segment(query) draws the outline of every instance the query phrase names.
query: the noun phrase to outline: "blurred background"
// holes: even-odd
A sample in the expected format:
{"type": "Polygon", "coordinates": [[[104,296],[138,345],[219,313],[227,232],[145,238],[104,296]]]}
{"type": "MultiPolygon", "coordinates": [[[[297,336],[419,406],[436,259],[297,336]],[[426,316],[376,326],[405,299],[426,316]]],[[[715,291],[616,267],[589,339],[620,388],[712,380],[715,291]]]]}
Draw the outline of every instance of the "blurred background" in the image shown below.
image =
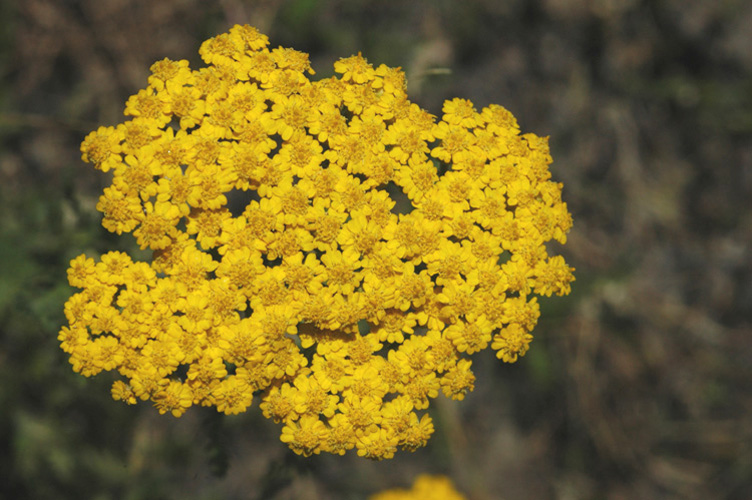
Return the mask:
{"type": "Polygon", "coordinates": [[[416,0],[409,2],[361,0],[158,1],[140,0],[10,0],[0,3],[0,489],[0,499],[363,499],[382,488],[408,486],[418,473],[447,473],[468,499],[752,499],[752,21],[752,3],[742,0],[416,0]],[[410,99],[437,115],[445,98],[469,97],[479,108],[497,102],[517,116],[523,131],[551,137],[553,179],[560,181],[575,222],[568,244],[559,250],[578,271],[570,297],[543,299],[542,318],[529,354],[514,366],[500,363],[490,351],[475,356],[477,387],[461,404],[439,399],[433,409],[437,430],[427,448],[383,462],[369,462],[356,456],[297,458],[278,440],[280,428],[262,417],[256,405],[244,415],[220,418],[213,410],[193,408],[181,420],[159,414],[145,402],[132,408],[110,400],[108,375],[87,379],[73,373],[56,338],[69,294],[65,271],[72,257],[135,247],[132,236],[115,237],[102,228],[94,204],[109,178],[80,161],[79,144],[89,130],[121,122],[125,99],[145,86],[150,64],[165,57],[190,60],[192,69],[202,67],[197,51],[201,42],[239,23],[251,24],[270,36],[272,47],[283,45],[310,53],[317,76],[331,76],[333,61],[360,51],[372,63],[401,67],[407,72],[410,99]]]}

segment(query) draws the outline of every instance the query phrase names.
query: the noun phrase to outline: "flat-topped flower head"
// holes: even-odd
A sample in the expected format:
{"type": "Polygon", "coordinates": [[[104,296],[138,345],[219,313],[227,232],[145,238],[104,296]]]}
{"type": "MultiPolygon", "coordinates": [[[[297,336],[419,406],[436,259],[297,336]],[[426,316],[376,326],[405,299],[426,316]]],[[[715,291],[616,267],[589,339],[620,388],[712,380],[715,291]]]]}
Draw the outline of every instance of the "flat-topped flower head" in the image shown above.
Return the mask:
{"type": "Polygon", "coordinates": [[[467,498],[456,490],[451,480],[445,476],[434,476],[423,474],[416,478],[416,479],[411,489],[392,489],[381,492],[371,496],[368,500],[464,500],[467,498]]]}
{"type": "Polygon", "coordinates": [[[336,77],[313,81],[308,55],[288,48],[268,49],[268,38],[250,26],[237,26],[200,46],[207,67],[192,71],[186,61],[161,60],[153,64],[147,86],[127,101],[123,125],[97,128],[81,143],[82,158],[113,177],[98,203],[106,230],[133,235],[141,249],[153,252],[150,262],[137,262],[123,252],[109,252],[97,260],[82,255],[70,262],[69,282],[81,290],[68,300],[59,339],[75,370],[87,377],[107,370],[119,373],[111,396],[126,403],[150,400],[160,412],[180,416],[193,405],[211,406],[228,415],[243,412],[259,400],[262,413],[282,425],[281,439],[300,455],[349,452],[373,459],[391,458],[399,449],[411,451],[425,445],[435,429],[426,411],[438,395],[461,401],[476,384],[470,355],[490,347],[503,362],[514,362],[527,353],[540,312],[537,297],[569,294],[573,271],[560,256],[549,256],[549,241],[564,243],[572,222],[558,184],[550,180],[548,139],[521,133],[513,114],[497,104],[479,110],[467,99],[447,100],[438,119],[407,99],[404,72],[382,65],[375,68],[360,54],[335,62],[336,77]]]}

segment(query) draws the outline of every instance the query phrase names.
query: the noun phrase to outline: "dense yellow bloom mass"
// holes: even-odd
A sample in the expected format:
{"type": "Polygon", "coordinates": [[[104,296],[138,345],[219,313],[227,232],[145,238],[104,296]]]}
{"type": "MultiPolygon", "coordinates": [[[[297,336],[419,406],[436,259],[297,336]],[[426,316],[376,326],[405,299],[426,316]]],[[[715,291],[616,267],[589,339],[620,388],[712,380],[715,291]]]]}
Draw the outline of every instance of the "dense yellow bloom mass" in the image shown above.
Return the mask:
{"type": "Polygon", "coordinates": [[[465,496],[456,491],[450,479],[444,476],[419,475],[416,479],[411,490],[399,489],[394,489],[381,492],[371,496],[368,500],[466,500],[465,496]]]}
{"type": "Polygon", "coordinates": [[[358,54],[334,63],[339,76],[311,82],[308,55],[291,49],[268,49],[268,38],[250,26],[239,26],[205,42],[199,50],[208,67],[191,71],[186,61],[162,60],[152,65],[147,87],[128,100],[125,112],[131,119],[115,127],[101,127],[87,136],[82,145],[83,159],[114,177],[97,204],[108,231],[133,233],[140,248],[154,251],[151,263],[135,262],[126,253],[110,252],[97,261],[83,255],[70,262],[69,284],[80,289],[64,306],[68,323],[58,337],[75,370],[86,376],[116,370],[122,378],[113,384],[112,396],[129,404],[150,399],[160,412],[180,416],[191,405],[213,406],[228,415],[245,411],[258,396],[263,414],[283,425],[281,439],[299,454],[344,453],[354,448],[360,456],[380,459],[425,445],[434,428],[424,411],[439,393],[461,401],[476,382],[468,356],[490,346],[504,362],[514,362],[527,351],[540,312],[536,295],[569,294],[572,270],[561,257],[549,257],[545,244],[552,239],[564,243],[572,222],[558,184],[550,181],[548,140],[520,132],[514,116],[496,104],[477,111],[469,100],[446,101],[440,121],[407,99],[403,72],[383,65],[375,68],[358,54]]]}

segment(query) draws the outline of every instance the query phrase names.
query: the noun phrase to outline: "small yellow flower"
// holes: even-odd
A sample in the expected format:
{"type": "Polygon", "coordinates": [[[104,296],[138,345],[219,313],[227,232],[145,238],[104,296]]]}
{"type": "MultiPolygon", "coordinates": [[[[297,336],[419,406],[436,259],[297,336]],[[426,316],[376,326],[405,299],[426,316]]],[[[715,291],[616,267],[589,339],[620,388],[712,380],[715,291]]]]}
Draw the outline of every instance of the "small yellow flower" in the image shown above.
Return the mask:
{"type": "Polygon", "coordinates": [[[185,384],[181,382],[173,380],[154,395],[154,403],[160,414],[171,412],[174,417],[180,417],[192,404],[192,397],[190,388],[185,384]]]}
{"type": "Polygon", "coordinates": [[[452,399],[459,400],[463,400],[468,391],[472,391],[474,387],[475,377],[471,369],[471,361],[466,359],[462,359],[453,367],[444,374],[441,379],[441,385],[443,394],[452,399]]]}
{"type": "Polygon", "coordinates": [[[372,432],[360,434],[356,442],[358,456],[373,459],[387,459],[392,458],[397,450],[399,439],[396,435],[383,428],[372,432]]]}
{"type": "Polygon", "coordinates": [[[328,422],[328,432],[322,446],[322,450],[332,454],[343,455],[348,451],[354,448],[356,437],[354,429],[349,423],[343,414],[339,413],[334,415],[328,422]]]}
{"type": "Polygon", "coordinates": [[[189,64],[187,60],[175,61],[174,62],[166,58],[162,60],[155,62],[150,68],[152,74],[148,79],[148,83],[159,91],[163,90],[165,86],[168,82],[174,82],[178,84],[186,83],[190,77],[191,73],[188,67],[189,64]]]}
{"type": "Polygon", "coordinates": [[[314,416],[304,415],[295,423],[287,423],[282,430],[281,441],[287,444],[296,453],[307,457],[321,452],[322,446],[328,433],[327,429],[324,424],[319,418],[314,416]]]}
{"type": "Polygon", "coordinates": [[[130,405],[136,404],[137,399],[131,387],[127,384],[122,381],[117,381],[113,383],[111,391],[112,396],[114,400],[119,400],[124,402],[130,405]]]}
{"type": "Polygon", "coordinates": [[[79,288],[83,288],[88,284],[93,284],[97,279],[96,265],[93,258],[88,258],[84,255],[81,255],[70,261],[70,267],[68,270],[68,281],[71,286],[79,288]]]}
{"type": "Polygon", "coordinates": [[[297,414],[302,415],[311,415],[315,416],[322,415],[330,419],[334,414],[339,400],[338,396],[330,394],[331,381],[326,378],[321,379],[314,377],[299,377],[295,379],[295,387],[298,391],[294,399],[295,405],[294,409],[297,414]]]}
{"type": "Polygon", "coordinates": [[[359,54],[356,56],[341,59],[334,64],[334,68],[335,72],[343,74],[342,81],[347,82],[352,82],[358,84],[362,84],[375,78],[375,72],[372,66],[359,54]]]}
{"type": "Polygon", "coordinates": [[[138,197],[127,195],[113,187],[104,188],[104,193],[100,198],[96,208],[104,214],[103,226],[110,231],[119,234],[125,232],[129,232],[139,225],[144,216],[142,207],[138,197]]]}
{"type": "Polygon", "coordinates": [[[87,162],[93,163],[97,169],[106,172],[119,165],[122,160],[121,151],[120,139],[119,135],[115,133],[115,127],[100,127],[95,131],[90,133],[84,140],[81,146],[82,159],[87,162]]]}
{"type": "Polygon", "coordinates": [[[501,330],[498,334],[494,336],[492,348],[497,351],[496,356],[506,362],[515,362],[519,356],[524,356],[529,348],[529,344],[532,340],[532,335],[525,330],[519,323],[512,323],[501,330]]]}
{"type": "Polygon", "coordinates": [[[231,376],[226,379],[222,380],[216,388],[212,392],[212,398],[216,406],[218,411],[229,415],[242,413],[251,405],[253,397],[253,388],[249,385],[248,381],[236,376],[231,376]]]}
{"type": "Polygon", "coordinates": [[[260,406],[265,417],[272,419],[276,422],[284,422],[291,418],[298,418],[294,411],[295,403],[295,393],[289,383],[285,383],[278,387],[273,386],[264,397],[260,406]]]}
{"type": "Polygon", "coordinates": [[[169,106],[166,97],[152,88],[140,90],[137,94],[130,97],[126,103],[125,114],[132,116],[140,116],[158,122],[168,123],[170,119],[169,106]]]}

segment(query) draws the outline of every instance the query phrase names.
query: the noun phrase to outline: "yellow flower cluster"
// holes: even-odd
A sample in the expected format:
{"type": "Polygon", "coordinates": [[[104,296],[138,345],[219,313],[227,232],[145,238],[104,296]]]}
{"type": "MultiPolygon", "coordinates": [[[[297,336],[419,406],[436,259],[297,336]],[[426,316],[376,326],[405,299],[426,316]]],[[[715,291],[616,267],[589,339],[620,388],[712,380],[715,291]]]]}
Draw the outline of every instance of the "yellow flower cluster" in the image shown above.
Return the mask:
{"type": "Polygon", "coordinates": [[[493,105],[478,111],[465,99],[446,101],[440,121],[407,99],[404,74],[397,68],[374,67],[359,55],[339,60],[334,67],[339,76],[310,82],[308,54],[281,47],[269,50],[267,37],[250,26],[239,26],[202,44],[200,53],[208,67],[191,71],[186,61],[161,60],[152,66],[147,88],[128,99],[124,113],[132,118],[116,127],[102,127],[88,135],[81,146],[84,160],[114,177],[96,205],[108,231],[133,233],[140,247],[154,252],[150,263],[136,262],[122,252],[107,252],[98,262],[83,255],[73,260],[68,272],[70,285],[82,289],[65,303],[67,322],[58,337],[76,372],[88,376],[114,370],[123,378],[112,385],[112,397],[130,404],[150,399],[161,412],[180,416],[191,405],[213,406],[228,415],[245,411],[257,395],[263,415],[283,424],[281,439],[299,454],[343,453],[353,448],[364,458],[391,458],[397,449],[413,450],[426,444],[434,428],[424,411],[439,393],[461,401],[476,381],[467,356],[490,346],[504,362],[513,362],[527,351],[540,310],[535,295],[569,294],[572,270],[561,257],[549,257],[545,245],[551,239],[564,243],[572,220],[561,198],[561,185],[550,181],[548,140],[519,132],[516,120],[504,107],[493,105]]]}
{"type": "Polygon", "coordinates": [[[398,489],[388,490],[371,496],[368,500],[466,500],[466,497],[456,491],[450,479],[444,476],[419,475],[416,479],[411,490],[398,489]]]}

